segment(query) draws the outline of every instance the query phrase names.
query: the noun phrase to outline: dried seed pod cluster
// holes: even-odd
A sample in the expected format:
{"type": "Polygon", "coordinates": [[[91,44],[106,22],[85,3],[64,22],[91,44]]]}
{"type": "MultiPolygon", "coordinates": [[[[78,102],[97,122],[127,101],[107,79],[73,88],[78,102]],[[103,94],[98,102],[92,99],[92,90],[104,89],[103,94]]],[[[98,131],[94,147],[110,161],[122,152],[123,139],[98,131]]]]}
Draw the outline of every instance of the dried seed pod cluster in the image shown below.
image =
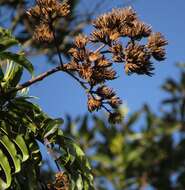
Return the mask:
{"type": "MultiPolygon", "coordinates": [[[[152,76],[154,68],[152,63],[154,60],[161,61],[165,59],[165,51],[164,46],[168,44],[161,33],[153,33],[150,26],[140,21],[137,16],[135,11],[130,7],[127,8],[119,9],[115,9],[108,13],[100,16],[93,23],[94,28],[89,37],[79,33],[74,42],[74,47],[70,49],[68,53],[71,55],[71,61],[63,66],[64,71],[71,75],[81,84],[88,94],[88,109],[90,112],[100,110],[102,107],[110,113],[109,121],[114,123],[120,121],[120,116],[117,110],[121,103],[120,99],[113,90],[105,85],[105,81],[113,80],[117,78],[116,72],[113,67],[113,63],[123,63],[126,74],[138,73],[152,76]],[[94,47],[99,46],[95,49],[89,47],[94,47]]],[[[69,7],[67,3],[62,4],[55,0],[37,0],[37,4],[34,8],[30,9],[29,13],[32,17],[40,19],[40,24],[35,31],[35,38],[41,41],[45,41],[49,42],[53,40],[52,29],[49,22],[58,17],[65,16],[69,13],[69,7]]]]}
{"type": "Polygon", "coordinates": [[[151,76],[153,73],[154,68],[152,62],[152,58],[161,61],[165,59],[165,53],[164,46],[168,43],[160,33],[153,33],[150,26],[147,25],[139,20],[134,10],[130,7],[126,8],[120,9],[115,9],[111,12],[98,17],[93,23],[94,28],[89,37],[82,35],[77,36],[75,40],[74,47],[70,49],[69,53],[71,54],[72,58],[71,62],[68,64],[68,68],[76,72],[81,79],[85,81],[89,85],[88,106],[89,111],[96,111],[103,107],[110,113],[109,121],[116,122],[120,120],[119,115],[116,111],[122,101],[117,97],[115,92],[104,84],[108,80],[114,80],[116,77],[116,72],[113,68],[113,63],[123,63],[125,71],[128,74],[136,73],[139,74],[145,74],[151,76]],[[93,44],[99,44],[98,48],[93,50],[89,48],[93,44]],[[147,42],[143,43],[142,38],[147,38],[147,42]],[[124,46],[121,39],[126,39],[124,42],[124,46]],[[110,109],[116,110],[112,112],[110,109]]]}
{"type": "Polygon", "coordinates": [[[58,172],[57,174],[56,172],[55,179],[55,180],[53,184],[48,184],[47,187],[49,190],[69,190],[70,188],[69,179],[66,173],[62,172],[58,172]]]}
{"type": "Polygon", "coordinates": [[[32,19],[34,19],[37,25],[34,31],[34,39],[41,42],[49,42],[53,41],[53,32],[51,26],[52,23],[58,18],[67,16],[70,12],[70,8],[67,2],[60,3],[59,1],[55,0],[36,0],[36,4],[35,7],[31,8],[27,13],[32,19]]]}

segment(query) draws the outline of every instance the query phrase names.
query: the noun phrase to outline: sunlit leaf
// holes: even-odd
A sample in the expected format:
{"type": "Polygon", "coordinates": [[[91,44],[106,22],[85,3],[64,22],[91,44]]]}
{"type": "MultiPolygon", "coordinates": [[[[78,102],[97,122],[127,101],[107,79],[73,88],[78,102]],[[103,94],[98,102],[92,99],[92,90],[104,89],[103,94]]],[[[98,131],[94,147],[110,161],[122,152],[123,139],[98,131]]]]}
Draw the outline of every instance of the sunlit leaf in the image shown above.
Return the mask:
{"type": "Polygon", "coordinates": [[[5,135],[2,138],[1,136],[0,142],[5,148],[10,156],[11,156],[12,162],[13,160],[14,172],[16,173],[20,171],[21,167],[21,162],[19,157],[18,156],[18,152],[17,154],[16,148],[13,142],[5,135]]]}
{"type": "Polygon", "coordinates": [[[33,66],[29,60],[27,59],[26,58],[23,54],[17,54],[10,52],[0,52],[0,59],[3,60],[8,60],[6,59],[13,61],[19,65],[23,66],[23,67],[29,71],[32,76],[34,71],[34,70],[33,66]]]}
{"type": "Polygon", "coordinates": [[[16,139],[14,141],[17,145],[22,153],[22,162],[26,161],[29,157],[29,154],[28,149],[26,145],[26,143],[23,137],[23,135],[19,134],[21,135],[17,135],[16,139]]]}
{"type": "Polygon", "coordinates": [[[3,190],[4,189],[8,188],[11,184],[11,178],[12,180],[11,173],[11,169],[7,158],[4,153],[3,153],[1,149],[0,150],[0,167],[2,168],[6,178],[6,181],[4,181],[4,180],[0,178],[0,186],[3,190]]]}

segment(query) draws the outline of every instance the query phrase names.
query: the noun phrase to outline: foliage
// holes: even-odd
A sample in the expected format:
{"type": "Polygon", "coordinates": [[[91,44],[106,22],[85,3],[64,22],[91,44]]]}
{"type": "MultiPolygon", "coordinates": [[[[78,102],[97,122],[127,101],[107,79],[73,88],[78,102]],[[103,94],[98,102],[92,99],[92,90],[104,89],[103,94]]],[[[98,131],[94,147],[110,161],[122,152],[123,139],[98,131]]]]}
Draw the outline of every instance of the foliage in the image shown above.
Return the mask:
{"type": "Polygon", "coordinates": [[[81,148],[71,139],[65,136],[60,128],[63,121],[61,118],[53,119],[43,112],[39,106],[30,101],[31,97],[27,96],[22,93],[9,93],[10,89],[15,88],[21,79],[23,74],[24,68],[28,70],[32,75],[33,71],[33,66],[25,57],[22,53],[13,53],[7,50],[14,45],[18,45],[18,42],[12,37],[10,32],[1,28],[0,33],[1,40],[0,45],[1,49],[0,54],[0,59],[7,62],[6,64],[0,67],[0,127],[0,189],[8,189],[6,188],[15,189],[41,189],[45,182],[39,177],[42,161],[41,150],[38,143],[44,144],[50,153],[52,153],[58,167],[67,172],[71,185],[71,189],[89,189],[93,188],[93,179],[90,166],[81,148]]]}

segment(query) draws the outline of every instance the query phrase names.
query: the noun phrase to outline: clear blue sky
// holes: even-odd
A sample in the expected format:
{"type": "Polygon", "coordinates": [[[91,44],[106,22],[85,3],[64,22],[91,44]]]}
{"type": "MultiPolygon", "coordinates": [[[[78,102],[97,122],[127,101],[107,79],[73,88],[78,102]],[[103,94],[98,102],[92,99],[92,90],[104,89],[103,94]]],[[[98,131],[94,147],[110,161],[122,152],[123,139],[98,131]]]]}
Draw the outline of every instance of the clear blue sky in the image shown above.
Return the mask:
{"type": "MultiPolygon", "coordinates": [[[[118,94],[127,105],[130,111],[131,112],[140,108],[144,103],[148,103],[156,111],[158,110],[160,101],[166,95],[160,91],[160,86],[167,77],[171,77],[178,78],[178,72],[174,65],[178,61],[185,61],[185,0],[133,0],[132,5],[142,20],[147,23],[152,25],[153,30],[162,32],[168,40],[169,44],[167,47],[167,59],[163,62],[156,62],[155,67],[155,75],[152,77],[132,75],[127,77],[124,73],[123,66],[119,66],[118,73],[120,78],[109,84],[116,89],[118,94]]],[[[58,73],[48,78],[44,81],[31,87],[30,94],[41,98],[37,101],[46,112],[53,116],[58,117],[64,116],[65,113],[68,113],[75,117],[80,114],[87,112],[86,100],[86,96],[83,90],[77,83],[63,73],[58,73]]],[[[34,58],[33,61],[37,71],[40,72],[50,68],[50,66],[44,63],[43,59],[34,58]]],[[[116,7],[122,3],[124,4],[124,0],[119,2],[115,0],[106,0],[106,5],[104,10],[116,7]]],[[[79,9],[86,8],[93,3],[101,0],[91,0],[85,1],[87,6],[82,5],[79,9]]],[[[85,30],[89,33],[89,28],[85,30]]]]}

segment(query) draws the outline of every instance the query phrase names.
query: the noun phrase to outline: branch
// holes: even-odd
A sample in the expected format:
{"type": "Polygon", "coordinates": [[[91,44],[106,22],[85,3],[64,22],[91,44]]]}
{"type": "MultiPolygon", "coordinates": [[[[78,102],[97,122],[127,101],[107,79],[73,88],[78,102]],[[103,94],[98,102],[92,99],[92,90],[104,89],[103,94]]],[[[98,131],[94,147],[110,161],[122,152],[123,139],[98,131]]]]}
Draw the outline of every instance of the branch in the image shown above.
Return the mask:
{"type": "Polygon", "coordinates": [[[74,79],[86,90],[88,89],[84,83],[83,81],[79,80],[79,78],[77,77],[69,71],[67,70],[65,66],[61,65],[59,66],[58,66],[49,70],[48,71],[41,74],[34,78],[23,83],[19,85],[14,88],[13,88],[6,93],[4,94],[11,94],[18,91],[28,87],[40,81],[41,81],[47,77],[59,71],[62,71],[66,73],[72,77],[74,79]]]}
{"type": "Polygon", "coordinates": [[[32,79],[27,81],[27,82],[24,83],[19,85],[12,89],[7,92],[7,94],[10,94],[16,92],[32,85],[35,83],[38,83],[36,82],[41,81],[52,74],[58,72],[58,71],[62,71],[62,67],[60,66],[58,66],[48,71],[43,73],[32,79]]]}

